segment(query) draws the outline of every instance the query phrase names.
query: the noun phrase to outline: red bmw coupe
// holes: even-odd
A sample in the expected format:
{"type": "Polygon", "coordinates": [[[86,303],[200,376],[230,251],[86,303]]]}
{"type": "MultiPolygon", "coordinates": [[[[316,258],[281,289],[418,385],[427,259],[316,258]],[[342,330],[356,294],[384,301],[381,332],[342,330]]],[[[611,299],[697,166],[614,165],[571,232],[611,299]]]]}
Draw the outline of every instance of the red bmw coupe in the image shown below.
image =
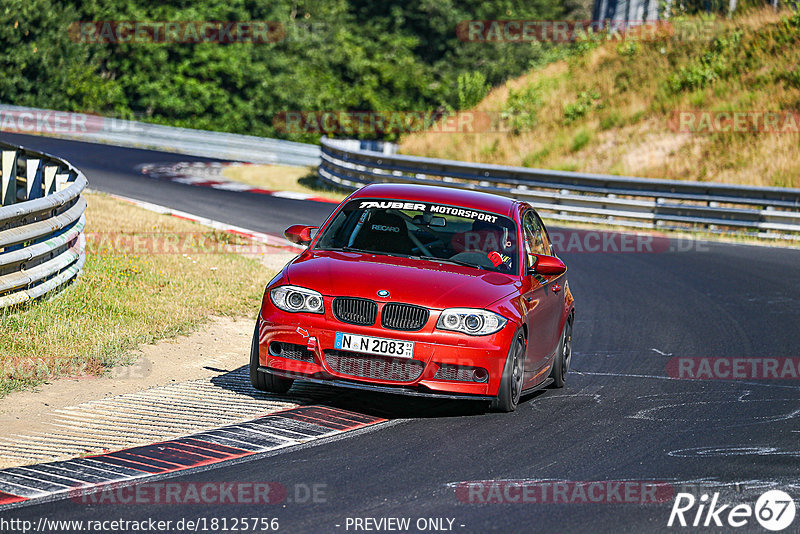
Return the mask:
{"type": "Polygon", "coordinates": [[[546,229],[536,211],[527,203],[485,193],[419,185],[373,184],[354,192],[337,207],[321,228],[297,225],[286,229],[287,240],[309,247],[282,270],[266,287],[252,342],[249,378],[256,389],[284,394],[297,379],[368,390],[420,396],[491,401],[493,410],[509,412],[515,409],[522,394],[553,384],[562,388],[570,365],[574,306],[563,262],[554,255],[546,229]]]}

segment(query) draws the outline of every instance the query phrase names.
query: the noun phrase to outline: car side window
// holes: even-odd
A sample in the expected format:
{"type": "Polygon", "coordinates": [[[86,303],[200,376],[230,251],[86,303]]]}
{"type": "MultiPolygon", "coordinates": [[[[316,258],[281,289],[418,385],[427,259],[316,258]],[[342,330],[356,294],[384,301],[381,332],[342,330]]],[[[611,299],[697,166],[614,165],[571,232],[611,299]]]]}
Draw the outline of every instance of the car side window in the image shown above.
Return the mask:
{"type": "Polygon", "coordinates": [[[525,241],[527,261],[527,266],[532,267],[535,263],[533,254],[550,255],[549,248],[543,236],[542,227],[533,211],[527,211],[523,217],[523,228],[525,237],[525,241]]]}
{"type": "Polygon", "coordinates": [[[535,219],[537,222],[540,229],[545,250],[547,255],[553,255],[552,243],[549,237],[549,234],[542,220],[539,215],[534,212],[535,219]]]}

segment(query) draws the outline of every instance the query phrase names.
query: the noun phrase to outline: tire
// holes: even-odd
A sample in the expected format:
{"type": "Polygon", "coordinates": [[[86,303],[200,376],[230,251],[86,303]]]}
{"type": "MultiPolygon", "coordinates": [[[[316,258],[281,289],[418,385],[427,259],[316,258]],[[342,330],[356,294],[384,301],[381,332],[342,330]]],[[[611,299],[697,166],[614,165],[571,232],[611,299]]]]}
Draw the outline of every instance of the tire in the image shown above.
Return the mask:
{"type": "Polygon", "coordinates": [[[564,328],[551,371],[550,376],[553,380],[554,387],[559,388],[563,388],[565,384],[571,361],[572,333],[572,318],[568,317],[564,328]]]}
{"type": "Polygon", "coordinates": [[[524,378],[524,369],[525,339],[522,331],[518,331],[514,339],[510,345],[508,354],[504,368],[500,386],[497,397],[491,402],[491,408],[493,411],[506,413],[513,412],[517,407],[521,394],[524,378]]]}
{"type": "Polygon", "coordinates": [[[290,389],[293,383],[293,379],[284,379],[258,370],[260,365],[259,358],[259,321],[257,320],[251,345],[250,366],[249,364],[250,382],[254,388],[261,391],[279,394],[284,394],[290,389]]]}

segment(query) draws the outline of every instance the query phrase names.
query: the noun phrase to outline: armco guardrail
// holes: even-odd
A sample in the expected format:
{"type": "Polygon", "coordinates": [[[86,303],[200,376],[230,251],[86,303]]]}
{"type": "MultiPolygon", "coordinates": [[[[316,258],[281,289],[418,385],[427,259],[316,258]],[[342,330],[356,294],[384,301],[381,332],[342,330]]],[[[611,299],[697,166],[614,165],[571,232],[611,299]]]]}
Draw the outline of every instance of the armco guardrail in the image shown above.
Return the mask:
{"type": "Polygon", "coordinates": [[[270,164],[279,164],[299,166],[316,166],[319,162],[320,148],[315,145],[244,135],[183,128],[76,113],[71,113],[8,105],[0,105],[0,126],[4,130],[13,133],[51,135],[71,139],[129,147],[151,149],[226,160],[270,164]]]}
{"type": "Polygon", "coordinates": [[[472,163],[410,156],[390,155],[354,149],[338,140],[323,139],[319,175],[323,180],[353,189],[372,182],[398,182],[437,185],[491,192],[525,200],[549,219],[578,222],[601,223],[640,228],[677,229],[702,229],[716,233],[748,233],[764,237],[800,238],[800,189],[767,188],[700,182],[659,180],[609,175],[589,174],[472,163]]]}
{"type": "Polygon", "coordinates": [[[0,142],[0,260],[0,309],[23,304],[60,288],[76,277],[83,267],[85,259],[85,240],[84,233],[86,200],[80,195],[88,183],[83,174],[67,162],[53,156],[0,142]]]}

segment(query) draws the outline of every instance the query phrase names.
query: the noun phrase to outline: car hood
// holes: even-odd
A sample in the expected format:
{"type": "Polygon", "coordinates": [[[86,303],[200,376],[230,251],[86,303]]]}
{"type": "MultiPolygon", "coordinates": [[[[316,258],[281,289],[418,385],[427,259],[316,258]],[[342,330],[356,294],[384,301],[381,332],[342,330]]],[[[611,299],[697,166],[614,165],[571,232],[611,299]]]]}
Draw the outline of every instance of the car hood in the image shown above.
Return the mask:
{"type": "Polygon", "coordinates": [[[287,266],[286,275],[290,284],[317,290],[326,296],[349,296],[414,304],[430,308],[467,307],[482,308],[519,290],[519,284],[512,276],[456,265],[442,264],[425,260],[350,252],[328,251],[309,251],[300,256],[287,266]],[[378,290],[387,290],[391,294],[384,299],[377,296],[378,290]]]}

